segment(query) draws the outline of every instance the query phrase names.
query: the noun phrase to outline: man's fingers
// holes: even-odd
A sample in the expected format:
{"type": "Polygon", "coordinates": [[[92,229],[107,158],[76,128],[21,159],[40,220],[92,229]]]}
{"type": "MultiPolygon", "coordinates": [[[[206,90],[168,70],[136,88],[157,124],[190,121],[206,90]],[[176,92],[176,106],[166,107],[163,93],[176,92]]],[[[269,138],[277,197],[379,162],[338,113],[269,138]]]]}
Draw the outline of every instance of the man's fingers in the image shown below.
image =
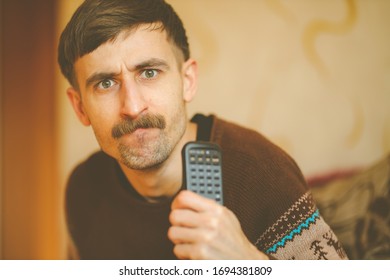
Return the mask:
{"type": "Polygon", "coordinates": [[[184,190],[179,193],[174,200],[171,205],[172,209],[186,209],[184,208],[191,209],[197,212],[204,212],[214,208],[216,204],[216,202],[210,199],[201,196],[190,191],[184,190]]]}
{"type": "Polygon", "coordinates": [[[201,224],[200,217],[196,212],[188,209],[175,209],[177,210],[172,210],[169,216],[169,220],[172,225],[177,226],[189,227],[192,228],[198,226],[200,222],[201,224]]]}
{"type": "Polygon", "coordinates": [[[168,233],[168,238],[175,244],[189,243],[193,243],[199,239],[199,232],[190,228],[189,228],[173,226],[169,228],[168,233]]]}
{"type": "Polygon", "coordinates": [[[192,245],[188,244],[178,244],[177,246],[176,244],[173,250],[174,253],[178,259],[193,259],[191,255],[191,249],[192,245]]]}
{"type": "Polygon", "coordinates": [[[208,248],[199,244],[195,245],[186,243],[188,244],[179,244],[175,246],[173,251],[177,258],[182,259],[187,259],[196,260],[207,259],[208,253],[208,248]]]}

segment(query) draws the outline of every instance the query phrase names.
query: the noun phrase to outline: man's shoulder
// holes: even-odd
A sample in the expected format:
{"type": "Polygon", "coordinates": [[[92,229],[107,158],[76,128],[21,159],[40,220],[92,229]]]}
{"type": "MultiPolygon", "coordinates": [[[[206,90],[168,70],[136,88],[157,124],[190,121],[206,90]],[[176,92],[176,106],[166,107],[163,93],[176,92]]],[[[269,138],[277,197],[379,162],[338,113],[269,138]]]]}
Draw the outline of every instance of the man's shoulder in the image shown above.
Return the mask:
{"type": "Polygon", "coordinates": [[[236,123],[214,116],[213,125],[211,136],[211,141],[215,142],[221,145],[225,150],[234,151],[254,156],[255,157],[260,156],[262,157],[266,155],[269,156],[278,155],[283,157],[288,156],[280,147],[275,144],[259,131],[253,129],[240,124],[236,123]]]}
{"type": "Polygon", "coordinates": [[[263,179],[266,173],[272,177],[282,177],[289,178],[294,177],[300,181],[300,184],[305,185],[303,176],[301,171],[295,160],[284,150],[259,132],[241,125],[215,117],[214,117],[211,141],[219,144],[222,150],[226,165],[231,166],[231,168],[242,170],[246,174],[250,168],[254,171],[252,176],[261,176],[263,179]]]}

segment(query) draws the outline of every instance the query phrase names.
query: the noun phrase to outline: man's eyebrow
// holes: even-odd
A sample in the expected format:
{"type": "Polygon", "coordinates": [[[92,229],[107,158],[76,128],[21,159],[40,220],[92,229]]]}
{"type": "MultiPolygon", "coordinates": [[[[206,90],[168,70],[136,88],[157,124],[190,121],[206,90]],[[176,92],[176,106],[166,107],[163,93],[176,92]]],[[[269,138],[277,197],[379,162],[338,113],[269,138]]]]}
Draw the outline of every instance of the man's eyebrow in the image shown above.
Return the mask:
{"type": "Polygon", "coordinates": [[[113,77],[118,75],[118,73],[113,73],[115,72],[110,73],[98,72],[93,74],[87,78],[86,83],[86,88],[87,88],[93,84],[94,84],[99,81],[106,80],[104,79],[109,79],[113,78],[113,77]]]}
{"type": "Polygon", "coordinates": [[[169,69],[169,64],[164,60],[156,58],[152,58],[145,61],[142,61],[142,62],[135,65],[134,69],[137,70],[141,70],[147,68],[160,67],[164,68],[169,69]]]}

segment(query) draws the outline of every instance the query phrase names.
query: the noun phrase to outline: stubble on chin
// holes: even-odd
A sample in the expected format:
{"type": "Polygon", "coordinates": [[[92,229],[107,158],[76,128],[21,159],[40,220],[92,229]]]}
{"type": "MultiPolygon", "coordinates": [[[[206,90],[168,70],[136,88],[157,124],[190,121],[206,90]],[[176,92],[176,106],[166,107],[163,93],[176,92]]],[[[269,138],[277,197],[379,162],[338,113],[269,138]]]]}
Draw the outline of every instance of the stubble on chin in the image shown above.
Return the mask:
{"type": "Polygon", "coordinates": [[[173,148],[171,150],[170,144],[166,141],[162,141],[160,138],[159,140],[143,145],[137,148],[121,143],[118,144],[118,149],[120,156],[120,162],[130,169],[139,170],[154,169],[161,165],[169,156],[173,148]]]}

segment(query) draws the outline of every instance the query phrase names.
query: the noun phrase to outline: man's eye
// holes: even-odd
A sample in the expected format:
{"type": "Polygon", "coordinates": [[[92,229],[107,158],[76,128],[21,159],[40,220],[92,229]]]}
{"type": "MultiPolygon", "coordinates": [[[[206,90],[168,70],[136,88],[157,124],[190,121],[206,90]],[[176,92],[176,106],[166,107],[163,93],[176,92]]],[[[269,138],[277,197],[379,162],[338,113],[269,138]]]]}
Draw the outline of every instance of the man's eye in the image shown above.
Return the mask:
{"type": "Polygon", "coordinates": [[[106,79],[104,80],[99,83],[98,82],[98,86],[97,84],[98,88],[103,89],[107,89],[113,86],[114,85],[114,81],[110,79],[106,79]]]}
{"type": "Polygon", "coordinates": [[[158,74],[158,70],[152,69],[148,69],[144,70],[141,74],[142,79],[143,78],[150,79],[155,78],[158,74]]]}

